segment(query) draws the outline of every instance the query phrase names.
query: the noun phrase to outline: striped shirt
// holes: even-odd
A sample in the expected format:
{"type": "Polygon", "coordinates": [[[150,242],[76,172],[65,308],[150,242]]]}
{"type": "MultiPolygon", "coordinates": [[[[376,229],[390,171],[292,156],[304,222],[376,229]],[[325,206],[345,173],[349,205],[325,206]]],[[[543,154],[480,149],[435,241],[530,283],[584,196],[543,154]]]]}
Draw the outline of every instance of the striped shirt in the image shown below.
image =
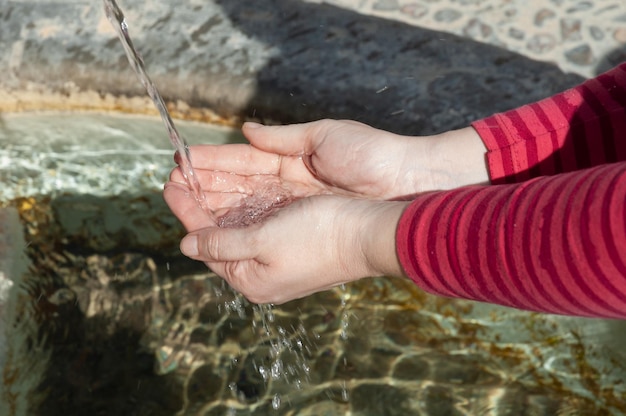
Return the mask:
{"type": "Polygon", "coordinates": [[[567,315],[626,319],[626,62],[610,71],[579,86],[541,101],[472,123],[488,148],[487,161],[492,185],[466,187],[420,195],[403,214],[397,230],[397,252],[406,274],[425,290],[438,295],[477,300],[528,310],[567,315]]]}

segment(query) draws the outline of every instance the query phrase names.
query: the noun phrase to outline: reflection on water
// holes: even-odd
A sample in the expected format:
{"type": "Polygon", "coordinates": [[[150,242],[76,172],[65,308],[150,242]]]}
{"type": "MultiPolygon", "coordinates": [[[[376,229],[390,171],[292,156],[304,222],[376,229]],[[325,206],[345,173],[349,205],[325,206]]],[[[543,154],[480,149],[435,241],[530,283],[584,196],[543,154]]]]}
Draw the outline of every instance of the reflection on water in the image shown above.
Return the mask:
{"type": "MultiPolygon", "coordinates": [[[[12,161],[0,167],[3,183],[11,184],[1,191],[2,201],[20,212],[31,269],[20,278],[12,295],[18,299],[4,374],[5,403],[25,414],[60,415],[108,414],[167,415],[406,415],[550,415],[625,414],[624,322],[553,317],[428,296],[403,279],[371,279],[266,310],[249,304],[200,265],[179,256],[177,247],[182,231],[161,200],[160,188],[172,162],[168,143],[154,144],[162,128],[158,120],[74,115],[66,119],[57,114],[56,121],[40,116],[29,118],[28,125],[9,116],[0,132],[5,147],[0,150],[0,158],[12,161]],[[142,149],[142,154],[128,155],[131,148],[142,149]]],[[[194,124],[188,138],[224,143],[232,132],[220,130],[221,137],[208,138],[215,130],[194,124]]]]}
{"type": "MultiPolygon", "coordinates": [[[[111,195],[143,189],[162,189],[163,183],[173,166],[173,150],[158,120],[152,117],[113,115],[60,113],[54,114],[21,113],[21,114],[0,114],[0,139],[3,145],[0,149],[0,181],[6,186],[0,187],[0,201],[6,201],[19,196],[55,195],[67,192],[103,195],[111,195]]],[[[214,126],[208,129],[204,124],[178,121],[179,128],[190,144],[208,143],[219,144],[228,141],[242,141],[241,134],[229,129],[214,126]]]]}

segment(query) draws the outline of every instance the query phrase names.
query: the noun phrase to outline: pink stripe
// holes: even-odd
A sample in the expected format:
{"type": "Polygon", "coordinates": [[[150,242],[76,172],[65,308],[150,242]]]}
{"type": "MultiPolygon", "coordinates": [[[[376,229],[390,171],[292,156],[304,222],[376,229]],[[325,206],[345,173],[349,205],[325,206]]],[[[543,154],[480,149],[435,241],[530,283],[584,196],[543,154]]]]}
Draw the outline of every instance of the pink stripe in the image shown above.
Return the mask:
{"type": "Polygon", "coordinates": [[[454,271],[454,265],[450,264],[456,260],[457,253],[454,247],[449,245],[451,241],[453,244],[456,239],[456,233],[458,229],[458,223],[463,210],[464,206],[474,193],[463,189],[457,191],[449,192],[453,197],[449,198],[443,203],[439,205],[439,209],[435,210],[436,214],[430,219],[431,223],[428,232],[429,238],[429,242],[428,246],[431,250],[426,250],[433,274],[433,278],[437,278],[440,284],[444,284],[450,291],[450,295],[464,297],[475,298],[476,295],[463,277],[467,276],[457,276],[454,271]]]}
{"type": "Polygon", "coordinates": [[[481,294],[480,288],[474,291],[471,287],[475,287],[474,273],[472,273],[473,267],[468,267],[462,268],[460,264],[471,265],[473,264],[464,259],[465,249],[468,245],[466,239],[471,233],[468,229],[466,216],[462,215],[466,212],[477,211],[476,202],[476,196],[478,196],[478,190],[466,190],[456,203],[446,221],[448,224],[445,231],[446,237],[446,245],[447,255],[443,261],[439,263],[440,266],[447,265],[446,270],[441,273],[449,273],[450,278],[453,282],[455,287],[459,287],[463,292],[463,297],[469,297],[475,299],[480,299],[481,294]]]}
{"type": "Polygon", "coordinates": [[[604,124],[598,117],[598,113],[605,114],[604,109],[600,108],[594,108],[594,102],[597,103],[597,99],[592,94],[585,86],[580,86],[587,100],[578,109],[575,120],[580,123],[572,126],[573,132],[579,132],[581,144],[574,144],[578,147],[584,146],[587,152],[588,166],[596,166],[600,164],[608,162],[607,157],[607,152],[613,154],[611,139],[613,137],[609,119],[604,120],[604,124]],[[605,140],[610,148],[612,149],[605,149],[605,140]],[[608,131],[605,129],[608,125],[608,131]]]}
{"type": "MultiPolygon", "coordinates": [[[[520,284],[519,280],[514,281],[511,277],[513,273],[507,265],[506,260],[508,249],[504,241],[505,233],[503,233],[508,215],[507,209],[510,208],[510,196],[497,198],[497,192],[501,192],[497,188],[493,188],[493,196],[488,196],[495,201],[493,213],[491,216],[492,221],[487,233],[487,241],[492,241],[492,248],[487,247],[483,253],[479,252],[477,246],[477,255],[486,262],[486,266],[482,270],[484,269],[483,278],[488,279],[498,288],[503,295],[503,298],[509,301],[511,305],[519,308],[536,310],[539,309],[539,303],[532,299],[520,284]],[[484,253],[494,253],[491,255],[484,255],[484,253]]],[[[490,220],[486,215],[485,220],[490,220]]]]}
{"type": "Polygon", "coordinates": [[[536,103],[531,105],[532,110],[533,110],[538,121],[542,124],[544,132],[545,139],[540,141],[540,146],[538,146],[538,158],[542,161],[540,175],[552,175],[562,171],[561,161],[556,155],[560,146],[557,133],[553,124],[543,109],[539,104],[536,103]]]}
{"type": "MultiPolygon", "coordinates": [[[[496,147],[498,156],[497,159],[498,165],[490,164],[490,173],[493,183],[507,183],[515,173],[515,169],[510,147],[508,141],[507,131],[504,125],[504,117],[501,115],[495,115],[490,118],[487,124],[489,125],[489,134],[492,140],[486,144],[488,148],[496,147]]],[[[492,163],[496,161],[496,158],[491,158],[492,163]]]]}
{"type": "MultiPolygon", "coordinates": [[[[580,133],[575,129],[570,128],[566,135],[562,146],[563,152],[570,156],[566,159],[562,157],[562,165],[565,173],[584,167],[585,162],[584,158],[588,153],[584,140],[581,140],[580,133]]],[[[571,123],[575,122],[576,114],[569,105],[567,99],[563,96],[554,96],[553,101],[562,113],[564,118],[568,119],[571,123]]]]}
{"type": "Polygon", "coordinates": [[[621,218],[623,223],[625,214],[623,201],[626,200],[626,188],[618,189],[617,184],[621,181],[624,185],[626,169],[619,169],[621,165],[609,165],[598,170],[596,174],[588,179],[592,188],[588,196],[581,221],[582,225],[581,232],[583,239],[586,243],[583,247],[586,260],[590,274],[597,276],[597,282],[590,280],[591,290],[599,296],[602,304],[606,304],[613,313],[607,316],[618,317],[626,313],[626,267],[615,248],[615,243],[620,240],[622,245],[626,245],[626,233],[621,235],[605,224],[605,220],[601,220],[601,227],[597,226],[593,218],[606,218],[617,226],[615,230],[624,229],[619,227],[620,215],[612,216],[610,208],[607,204],[615,194],[621,196],[621,203],[616,204],[622,206],[621,218]],[[612,305],[623,305],[623,307],[615,309],[612,305]]]}
{"type": "MultiPolygon", "coordinates": [[[[516,163],[517,169],[516,178],[516,182],[521,182],[529,179],[533,177],[539,176],[538,166],[538,153],[536,140],[524,140],[515,145],[520,148],[516,153],[517,157],[516,163]]],[[[533,137],[537,131],[538,120],[534,117],[534,113],[530,107],[526,106],[517,111],[507,113],[515,126],[516,130],[521,137],[528,138],[533,137]]]]}
{"type": "MultiPolygon", "coordinates": [[[[465,269],[466,280],[476,288],[475,295],[475,299],[481,300],[496,299],[502,299],[502,294],[494,291],[494,285],[492,281],[487,282],[488,275],[484,271],[482,265],[485,261],[484,253],[492,252],[489,241],[487,238],[489,226],[487,222],[491,223],[493,207],[492,206],[494,201],[490,196],[494,193],[488,188],[483,188],[478,192],[474,193],[474,198],[466,207],[467,209],[464,216],[461,237],[455,243],[461,262],[466,265],[465,269]]],[[[458,267],[459,271],[464,268],[458,267]]]]}
{"type": "Polygon", "coordinates": [[[559,185],[558,177],[548,181],[544,180],[538,186],[536,180],[528,185],[526,199],[516,204],[516,215],[512,220],[512,224],[521,224],[510,232],[519,234],[520,243],[518,247],[513,247],[509,250],[518,252],[517,258],[519,273],[519,279],[526,284],[532,297],[541,303],[539,310],[545,310],[555,313],[566,313],[571,308],[563,305],[553,281],[551,271],[554,267],[551,256],[545,257],[549,253],[551,240],[557,236],[553,228],[560,220],[552,220],[550,208],[558,204],[560,195],[563,190],[559,185]]]}
{"type": "Polygon", "coordinates": [[[626,161],[626,75],[623,79],[616,76],[609,82],[601,83],[595,80],[589,84],[593,88],[593,92],[602,105],[605,111],[604,117],[609,117],[613,134],[610,138],[612,138],[615,151],[615,160],[626,161]]]}
{"type": "Polygon", "coordinates": [[[584,224],[591,219],[583,212],[588,209],[593,193],[593,183],[597,176],[605,173],[600,169],[594,169],[580,179],[577,184],[578,198],[565,206],[562,240],[555,248],[560,248],[562,252],[553,252],[562,262],[569,272],[570,277],[567,281],[567,287],[571,288],[571,292],[581,303],[580,311],[587,311],[588,316],[613,316],[620,313],[606,301],[604,295],[600,295],[598,291],[602,292],[601,287],[595,284],[593,289],[587,281],[598,282],[599,277],[590,267],[587,256],[589,251],[595,251],[588,238],[585,234],[585,228],[590,224],[584,224]]]}

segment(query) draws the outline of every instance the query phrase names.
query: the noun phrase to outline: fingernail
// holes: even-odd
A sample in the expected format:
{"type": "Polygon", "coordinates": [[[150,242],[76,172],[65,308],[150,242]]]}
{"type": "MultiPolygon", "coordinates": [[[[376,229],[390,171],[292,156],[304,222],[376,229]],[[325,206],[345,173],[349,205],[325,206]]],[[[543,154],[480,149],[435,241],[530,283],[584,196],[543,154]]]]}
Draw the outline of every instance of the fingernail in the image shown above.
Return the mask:
{"type": "Polygon", "coordinates": [[[184,237],[180,244],[180,249],[182,253],[186,256],[190,257],[194,257],[198,256],[199,252],[198,247],[198,239],[197,235],[189,235],[184,237]]]}
{"type": "Polygon", "coordinates": [[[245,122],[244,125],[246,128],[251,129],[257,129],[263,127],[263,125],[259,123],[253,122],[245,122]]]}

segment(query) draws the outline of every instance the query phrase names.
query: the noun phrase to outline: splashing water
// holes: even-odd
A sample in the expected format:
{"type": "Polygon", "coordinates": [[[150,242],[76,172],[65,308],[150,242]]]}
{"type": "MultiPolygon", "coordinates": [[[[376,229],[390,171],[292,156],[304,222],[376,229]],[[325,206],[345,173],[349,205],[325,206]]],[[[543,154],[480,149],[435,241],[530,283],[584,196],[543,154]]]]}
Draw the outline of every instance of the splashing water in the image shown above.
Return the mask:
{"type": "Polygon", "coordinates": [[[281,399],[279,394],[275,394],[272,400],[272,407],[274,410],[278,410],[280,408],[281,404],[281,399]]]}
{"type": "Polygon", "coordinates": [[[147,74],[143,60],[135,48],[129,34],[128,25],[122,12],[115,0],[103,0],[107,17],[115,29],[126,53],[129,63],[138,76],[142,84],[158,110],[167,130],[172,144],[180,156],[180,166],[187,183],[199,205],[212,221],[221,227],[244,227],[261,221],[273,213],[278,209],[292,202],[293,198],[287,190],[280,186],[273,184],[260,187],[257,193],[242,200],[241,205],[217,219],[210,207],[192,166],[189,147],[184,138],[177,130],[164,102],[155,85],[147,74]]]}
{"type": "MultiPolygon", "coordinates": [[[[170,140],[180,155],[181,169],[189,186],[200,206],[219,227],[244,227],[261,221],[294,200],[293,195],[279,183],[269,182],[264,183],[262,177],[254,194],[242,199],[240,206],[230,210],[218,219],[209,206],[192,166],[188,145],[185,140],[178,132],[162,98],[156,87],[147,74],[142,58],[135,49],[128,32],[128,26],[121,10],[114,0],[103,0],[107,17],[115,29],[127,55],[128,60],[159,112],[168,132],[170,140]]],[[[306,355],[310,354],[312,346],[306,330],[302,325],[290,332],[279,326],[275,329],[272,305],[258,305],[252,308],[259,317],[264,334],[271,347],[270,351],[271,361],[268,367],[259,364],[257,369],[265,382],[281,380],[300,388],[308,379],[310,368],[306,355]],[[283,356],[289,357],[290,363],[287,367],[283,361],[283,356]]],[[[245,302],[240,295],[230,288],[234,295],[234,299],[223,304],[223,314],[235,313],[241,318],[245,318],[245,302]]],[[[271,405],[274,410],[278,410],[282,404],[281,394],[275,393],[271,399],[271,405]]],[[[229,387],[236,397],[238,394],[238,386],[230,382],[229,387]]],[[[219,298],[221,293],[215,293],[219,298]]]]}
{"type": "Polygon", "coordinates": [[[158,110],[168,132],[171,141],[175,149],[180,155],[181,165],[181,169],[187,183],[201,208],[205,211],[214,222],[215,216],[211,210],[205,197],[191,163],[189,147],[185,140],[178,132],[162,98],[155,85],[146,72],[143,60],[134,47],[128,31],[128,26],[123,13],[114,0],[103,0],[106,16],[115,29],[126,53],[129,63],[138,76],[142,84],[158,110]]]}
{"type": "Polygon", "coordinates": [[[246,227],[252,224],[260,222],[281,208],[291,203],[294,199],[291,193],[279,184],[273,183],[265,183],[258,186],[255,193],[243,199],[238,207],[233,209],[218,219],[218,226],[231,228],[246,227]]]}

